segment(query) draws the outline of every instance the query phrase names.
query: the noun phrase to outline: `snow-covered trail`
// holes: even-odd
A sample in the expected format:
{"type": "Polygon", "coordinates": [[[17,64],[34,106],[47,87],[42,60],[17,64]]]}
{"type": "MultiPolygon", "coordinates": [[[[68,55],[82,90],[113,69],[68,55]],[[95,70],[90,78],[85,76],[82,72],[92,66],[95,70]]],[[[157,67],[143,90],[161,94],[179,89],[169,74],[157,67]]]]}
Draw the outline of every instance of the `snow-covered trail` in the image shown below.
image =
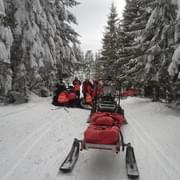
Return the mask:
{"type": "Polygon", "coordinates": [[[45,99],[38,103],[33,103],[27,104],[23,106],[18,106],[0,107],[2,114],[0,122],[0,179],[10,179],[8,180],[17,179],[17,180],[24,179],[38,179],[36,180],[45,179],[55,179],[58,172],[58,168],[63,159],[65,154],[68,152],[74,137],[80,137],[82,136],[81,132],[85,125],[85,118],[87,118],[89,112],[85,110],[81,110],[81,117],[79,117],[79,109],[68,109],[61,108],[53,110],[57,108],[50,104],[51,99],[45,99]]]}
{"type": "MultiPolygon", "coordinates": [[[[83,132],[88,125],[86,122],[89,114],[88,110],[77,109],[70,108],[66,109],[62,108],[57,109],[50,104],[51,100],[46,98],[23,105],[0,107],[0,179],[5,180],[92,180],[127,180],[125,168],[125,153],[115,154],[106,151],[92,150],[80,152],[80,157],[72,173],[68,174],[63,174],[58,172],[58,168],[70,149],[74,137],[83,138],[83,132]]],[[[140,173],[140,179],[145,180],[179,180],[180,176],[180,135],[179,130],[180,128],[179,113],[167,108],[164,104],[154,103],[147,99],[133,98],[129,98],[122,101],[122,106],[125,110],[126,117],[128,121],[128,125],[124,126],[122,130],[126,141],[130,141],[134,147],[137,161],[140,173]]]]}
{"type": "Polygon", "coordinates": [[[123,106],[126,110],[126,116],[130,125],[124,127],[125,134],[127,138],[131,138],[130,140],[135,147],[135,151],[137,158],[139,169],[141,173],[141,179],[145,179],[152,180],[150,179],[165,180],[176,180],[180,179],[180,135],[179,131],[180,127],[180,112],[167,108],[164,104],[152,102],[147,99],[128,99],[123,106]]]}

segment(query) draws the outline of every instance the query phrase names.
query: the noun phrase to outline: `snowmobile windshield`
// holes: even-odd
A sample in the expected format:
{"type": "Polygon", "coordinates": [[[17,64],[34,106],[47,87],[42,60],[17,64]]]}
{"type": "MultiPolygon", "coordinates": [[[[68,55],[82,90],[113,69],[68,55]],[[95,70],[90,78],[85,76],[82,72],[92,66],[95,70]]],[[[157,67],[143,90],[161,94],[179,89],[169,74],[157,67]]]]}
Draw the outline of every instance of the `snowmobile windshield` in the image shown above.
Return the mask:
{"type": "Polygon", "coordinates": [[[103,90],[103,96],[110,96],[114,97],[115,95],[115,87],[112,85],[104,85],[103,90]]]}

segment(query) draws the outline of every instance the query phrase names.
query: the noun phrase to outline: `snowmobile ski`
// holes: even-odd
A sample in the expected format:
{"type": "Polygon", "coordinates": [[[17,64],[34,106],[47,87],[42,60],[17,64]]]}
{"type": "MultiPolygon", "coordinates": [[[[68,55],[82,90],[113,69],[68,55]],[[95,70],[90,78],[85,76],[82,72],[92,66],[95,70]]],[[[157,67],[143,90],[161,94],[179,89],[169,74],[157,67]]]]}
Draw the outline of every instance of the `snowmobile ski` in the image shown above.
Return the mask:
{"type": "Polygon", "coordinates": [[[66,109],[68,108],[64,106],[60,106],[58,107],[50,110],[58,110],[63,109],[67,112],[69,113],[68,109],[66,109]]]}
{"type": "Polygon", "coordinates": [[[52,110],[58,110],[64,108],[60,106],[58,107],[50,109],[52,110]]]}
{"type": "Polygon", "coordinates": [[[62,164],[61,165],[59,169],[61,171],[65,173],[71,172],[77,161],[79,156],[80,146],[79,141],[78,139],[74,139],[74,141],[71,149],[69,153],[62,164]]]}
{"type": "Polygon", "coordinates": [[[139,173],[136,161],[134,152],[133,148],[129,143],[126,149],[126,162],[127,176],[130,178],[137,178],[139,177],[139,173]]]}
{"type": "Polygon", "coordinates": [[[81,108],[89,110],[93,109],[92,108],[92,106],[88,104],[85,103],[83,99],[82,99],[80,103],[81,108]]]}

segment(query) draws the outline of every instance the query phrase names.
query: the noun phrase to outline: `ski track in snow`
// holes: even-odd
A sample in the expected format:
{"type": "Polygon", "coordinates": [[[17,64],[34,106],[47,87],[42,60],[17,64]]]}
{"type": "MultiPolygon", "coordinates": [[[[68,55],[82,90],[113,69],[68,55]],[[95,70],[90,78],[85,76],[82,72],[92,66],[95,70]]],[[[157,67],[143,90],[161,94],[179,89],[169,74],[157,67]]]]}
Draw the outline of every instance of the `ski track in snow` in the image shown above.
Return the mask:
{"type": "Polygon", "coordinates": [[[7,173],[3,179],[5,180],[9,178],[11,174],[13,174],[16,169],[27,157],[27,156],[32,150],[41,140],[52,128],[52,127],[56,125],[58,120],[59,120],[57,116],[55,116],[56,121],[52,123],[52,118],[48,117],[50,120],[44,124],[39,128],[37,129],[33,132],[26,138],[20,143],[18,145],[15,150],[9,158],[14,157],[14,154],[17,154],[18,150],[21,151],[23,147],[23,146],[28,147],[25,151],[25,152],[22,153],[20,158],[18,158],[18,162],[14,161],[16,163],[10,169],[7,173]]]}
{"type": "MultiPolygon", "coordinates": [[[[12,111],[9,113],[7,107],[2,109],[3,118],[1,118],[0,123],[0,179],[5,180],[92,180],[127,180],[125,165],[125,153],[121,152],[117,154],[107,151],[94,150],[82,151],[73,172],[66,174],[60,173],[58,169],[71,147],[74,137],[81,139],[84,131],[88,125],[86,122],[90,111],[80,109],[72,108],[65,109],[52,106],[49,99],[44,99],[37,103],[31,106],[27,104],[25,108],[22,106],[10,107],[12,111]]],[[[129,98],[126,100],[121,101],[128,123],[122,127],[122,132],[124,136],[125,142],[129,142],[133,145],[140,174],[140,180],[179,180],[180,174],[180,158],[179,154],[180,146],[180,137],[179,132],[180,124],[178,120],[180,113],[174,111],[170,109],[166,108],[164,104],[154,103],[147,99],[133,98],[129,98]]]]}
{"type": "MultiPolygon", "coordinates": [[[[20,170],[19,172],[21,172],[20,165],[21,167],[29,159],[33,159],[33,154],[36,148],[42,146],[46,146],[45,142],[44,144],[44,140],[48,135],[49,134],[54,133],[54,129],[56,131],[62,132],[61,131],[65,134],[64,129],[69,136],[69,137],[64,137],[65,142],[68,138],[70,138],[69,139],[68,143],[64,143],[63,146],[66,145],[66,147],[59,153],[55,152],[55,156],[51,155],[50,159],[53,159],[53,163],[52,161],[50,166],[50,164],[48,164],[49,169],[50,167],[54,168],[54,162],[58,165],[55,166],[60,166],[60,161],[57,162],[57,160],[62,160],[64,157],[63,158],[61,154],[63,151],[65,156],[73,139],[73,135],[69,128],[64,126],[65,125],[67,124],[66,119],[70,120],[69,123],[73,124],[76,128],[76,124],[72,123],[73,118],[74,116],[76,120],[77,119],[76,115],[71,116],[71,112],[70,114],[69,112],[71,109],[67,111],[66,109],[62,108],[60,108],[55,111],[49,109],[53,107],[48,101],[48,105],[44,111],[48,110],[47,111],[43,116],[39,117],[40,119],[44,119],[43,123],[37,125],[34,130],[14,147],[10,152],[7,157],[3,158],[3,161],[1,161],[0,170],[0,175],[1,179],[14,179],[21,179],[22,177],[17,174],[16,171],[20,170]],[[64,122],[60,125],[60,120],[64,122]],[[65,148],[66,152],[64,152],[65,148]]],[[[34,179],[51,179],[52,176],[45,172],[42,172],[42,174],[40,174],[34,179]],[[45,177],[42,176],[46,173],[45,177]]],[[[24,171],[26,175],[23,179],[32,179],[31,175],[27,173],[27,170],[24,171]]],[[[9,123],[12,119],[3,119],[3,126],[5,123],[5,125],[9,123]]],[[[58,144],[62,141],[62,137],[61,139],[59,133],[57,137],[56,141],[58,144]]],[[[22,114],[23,108],[21,112],[20,109],[18,114],[16,111],[16,116],[22,116],[22,114]]],[[[42,165],[41,160],[39,160],[39,162],[35,160],[35,164],[38,165],[42,165]]],[[[57,173],[58,167],[55,168],[56,172],[54,172],[55,176],[57,173]]],[[[38,118],[36,117],[35,121],[38,121],[38,118]]],[[[36,109],[40,108],[38,105],[36,109]]],[[[56,138],[52,136],[54,142],[54,138],[56,138]]],[[[32,111],[33,112],[31,108],[30,111],[32,111]]],[[[7,118],[7,116],[3,116],[5,117],[7,118]]],[[[55,177],[52,178],[53,179],[55,179],[55,177]]],[[[48,153],[47,149],[46,152],[48,153]]],[[[57,149],[59,148],[58,146],[57,149]]]]}
{"type": "MultiPolygon", "coordinates": [[[[155,139],[151,138],[151,135],[146,132],[146,131],[141,124],[136,121],[131,119],[131,123],[134,124],[129,126],[134,130],[135,133],[139,138],[144,145],[149,149],[154,157],[162,167],[167,175],[168,176],[170,176],[167,178],[171,178],[173,174],[177,176],[176,179],[180,177],[180,171],[179,166],[176,162],[169,158],[168,157],[168,156],[163,149],[160,144],[157,143],[155,139]],[[168,171],[166,170],[168,164],[168,171]]],[[[166,142],[169,143],[171,142],[166,142]]],[[[131,117],[133,117],[132,115],[131,117]]]]}
{"type": "MultiPolygon", "coordinates": [[[[155,104],[151,102],[148,103],[152,104],[153,110],[153,114],[148,104],[144,104],[141,105],[145,107],[144,108],[148,107],[150,112],[146,111],[146,115],[144,115],[143,108],[142,106],[142,115],[134,110],[140,108],[137,103],[137,108],[131,108],[127,109],[127,114],[126,116],[128,120],[129,124],[129,125],[126,129],[126,126],[124,130],[127,137],[128,139],[128,135],[133,136],[132,141],[135,145],[135,151],[137,155],[138,163],[141,164],[142,162],[142,167],[138,168],[140,169],[141,176],[143,175],[143,179],[147,178],[147,173],[143,174],[143,170],[147,167],[151,167],[150,171],[149,172],[149,179],[161,179],[165,180],[165,179],[169,180],[174,179],[178,180],[180,176],[180,172],[179,165],[180,161],[176,161],[172,156],[170,158],[168,152],[166,152],[165,145],[163,142],[159,142],[155,132],[151,131],[152,127],[148,126],[147,126],[149,122],[156,127],[157,126],[159,122],[158,121],[158,115],[161,121],[163,117],[165,122],[161,122],[161,126],[158,127],[160,133],[163,138],[164,135],[164,139],[167,139],[166,144],[166,145],[170,150],[171,148],[172,142],[168,140],[167,136],[171,136],[167,130],[165,136],[164,131],[171,128],[167,127],[172,125],[170,123],[168,126],[164,126],[162,123],[167,123],[167,118],[165,118],[165,116],[162,116],[163,110],[168,111],[172,111],[164,107],[164,104],[157,103],[155,104]],[[142,152],[141,147],[147,154],[147,158],[145,163],[143,158],[141,158],[141,154],[138,152],[142,152]],[[155,117],[157,112],[158,113],[156,119],[157,117],[156,121],[152,121],[154,115],[155,117]],[[143,121],[148,122],[146,123],[142,123],[143,121]],[[138,120],[141,119],[141,122],[138,120]]],[[[142,103],[146,101],[147,100],[141,100],[142,103]]],[[[128,108],[128,105],[126,105],[127,107],[128,108]]],[[[170,131],[173,132],[173,130],[170,131]]]]}
{"type": "MultiPolygon", "coordinates": [[[[1,118],[2,118],[13,115],[27,111],[30,111],[28,110],[34,108],[38,105],[34,104],[29,106],[28,106],[24,108],[20,108],[19,110],[15,110],[12,112],[8,113],[0,114],[1,118]]],[[[6,110],[8,108],[7,106],[6,110]]],[[[11,107],[12,107],[12,106],[11,105],[11,107]]]]}

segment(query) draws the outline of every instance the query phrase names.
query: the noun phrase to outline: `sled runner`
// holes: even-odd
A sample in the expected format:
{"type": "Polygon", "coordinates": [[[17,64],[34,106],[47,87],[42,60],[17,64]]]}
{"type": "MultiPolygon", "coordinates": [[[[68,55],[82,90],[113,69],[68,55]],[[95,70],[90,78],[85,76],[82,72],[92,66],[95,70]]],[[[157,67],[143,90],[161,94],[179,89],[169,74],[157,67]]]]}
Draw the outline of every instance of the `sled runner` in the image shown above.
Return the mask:
{"type": "Polygon", "coordinates": [[[129,144],[128,143],[126,150],[126,166],[127,174],[129,178],[135,178],[139,176],[138,168],[137,165],[136,161],[133,147],[129,144]]]}
{"type": "Polygon", "coordinates": [[[79,140],[75,139],[74,140],[74,141],[70,151],[66,158],[60,167],[60,169],[59,170],[65,173],[72,171],[72,170],[75,165],[77,160],[78,160],[80,147],[79,140]]]}
{"type": "Polygon", "coordinates": [[[90,110],[92,109],[93,100],[91,96],[92,95],[87,94],[85,98],[82,98],[80,104],[82,108],[90,110]]]}
{"type": "Polygon", "coordinates": [[[72,147],[69,153],[61,165],[59,169],[62,172],[67,173],[72,171],[78,159],[80,150],[96,149],[103,150],[108,150],[112,151],[116,153],[119,153],[121,149],[121,147],[123,152],[126,147],[126,154],[125,159],[127,175],[130,178],[137,178],[139,177],[139,173],[137,165],[133,148],[130,143],[126,144],[124,143],[122,134],[120,132],[119,136],[120,138],[119,142],[118,142],[114,144],[101,144],[89,143],[83,140],[79,140],[75,139],[74,140],[72,147]]]}

